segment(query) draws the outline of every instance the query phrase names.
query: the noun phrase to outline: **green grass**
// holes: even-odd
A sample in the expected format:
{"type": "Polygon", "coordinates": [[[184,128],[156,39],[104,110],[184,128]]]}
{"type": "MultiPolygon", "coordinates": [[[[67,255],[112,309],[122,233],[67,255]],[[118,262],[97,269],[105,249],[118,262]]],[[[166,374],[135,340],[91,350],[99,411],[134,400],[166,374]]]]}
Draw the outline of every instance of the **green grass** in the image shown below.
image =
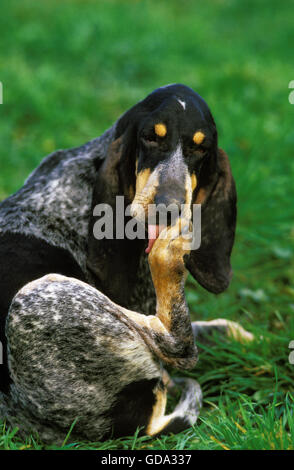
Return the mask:
{"type": "MultiPolygon", "coordinates": [[[[0,200],[16,190],[44,155],[58,148],[73,147],[99,135],[116,120],[119,115],[155,88],[167,83],[182,82],[197,90],[210,105],[219,129],[219,143],[229,154],[237,185],[239,202],[238,228],[233,257],[234,278],[228,291],[219,296],[210,295],[189,278],[187,293],[193,319],[208,319],[224,317],[241,322],[244,327],[256,334],[256,342],[245,347],[233,341],[217,340],[214,346],[204,348],[196,369],[186,374],[199,380],[204,390],[204,408],[196,427],[178,435],[156,439],[132,437],[104,443],[65,443],[64,448],[105,449],[294,449],[294,365],[289,364],[289,342],[294,339],[294,208],[293,107],[288,102],[288,83],[294,79],[293,62],[293,0],[258,0],[168,1],[76,0],[59,2],[55,0],[39,2],[10,0],[2,2],[0,66],[0,77],[4,90],[4,103],[1,107],[0,200]]],[[[4,425],[0,437],[0,449],[43,448],[42,444],[32,438],[21,440],[16,430],[6,429],[4,425]]]]}

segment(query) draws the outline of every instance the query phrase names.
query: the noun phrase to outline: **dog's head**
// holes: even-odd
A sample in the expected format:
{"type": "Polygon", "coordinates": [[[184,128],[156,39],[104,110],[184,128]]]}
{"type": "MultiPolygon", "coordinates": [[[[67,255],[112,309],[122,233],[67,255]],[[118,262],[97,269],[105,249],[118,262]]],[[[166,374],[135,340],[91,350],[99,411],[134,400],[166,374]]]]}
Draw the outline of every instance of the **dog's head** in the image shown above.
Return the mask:
{"type": "Polygon", "coordinates": [[[204,100],[191,89],[183,85],[170,85],[156,90],[124,114],[117,123],[116,137],[121,143],[121,153],[118,165],[118,174],[124,193],[132,203],[131,214],[139,219],[144,215],[149,204],[164,205],[201,204],[201,244],[199,249],[192,251],[186,262],[186,266],[195,279],[205,288],[215,293],[221,292],[228,286],[231,276],[230,257],[234,239],[236,219],[236,192],[227,155],[218,148],[216,127],[210,111],[204,100]]]}

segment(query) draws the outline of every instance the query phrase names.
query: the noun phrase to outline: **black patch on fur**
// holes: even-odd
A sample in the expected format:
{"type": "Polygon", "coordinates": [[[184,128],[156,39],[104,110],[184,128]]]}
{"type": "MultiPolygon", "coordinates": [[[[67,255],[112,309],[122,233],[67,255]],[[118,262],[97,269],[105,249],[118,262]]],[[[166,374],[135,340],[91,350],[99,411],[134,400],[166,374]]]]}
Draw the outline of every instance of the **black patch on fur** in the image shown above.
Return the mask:
{"type": "Polygon", "coordinates": [[[132,383],[128,385],[119,393],[116,405],[113,409],[111,414],[113,422],[113,428],[112,437],[117,438],[122,436],[131,435],[136,431],[137,427],[143,428],[140,434],[142,433],[148,424],[150,418],[156,401],[154,390],[158,382],[157,378],[150,380],[143,380],[132,383]]]}

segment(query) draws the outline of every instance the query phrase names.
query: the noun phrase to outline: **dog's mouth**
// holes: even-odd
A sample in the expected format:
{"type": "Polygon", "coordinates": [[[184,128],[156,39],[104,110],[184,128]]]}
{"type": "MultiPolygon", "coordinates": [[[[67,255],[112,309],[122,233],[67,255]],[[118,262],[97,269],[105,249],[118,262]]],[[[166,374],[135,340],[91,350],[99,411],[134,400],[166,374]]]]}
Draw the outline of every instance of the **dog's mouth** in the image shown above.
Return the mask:
{"type": "Polygon", "coordinates": [[[145,251],[145,253],[149,254],[156,240],[159,236],[162,231],[165,227],[165,225],[153,225],[149,224],[148,227],[148,245],[145,251]]]}

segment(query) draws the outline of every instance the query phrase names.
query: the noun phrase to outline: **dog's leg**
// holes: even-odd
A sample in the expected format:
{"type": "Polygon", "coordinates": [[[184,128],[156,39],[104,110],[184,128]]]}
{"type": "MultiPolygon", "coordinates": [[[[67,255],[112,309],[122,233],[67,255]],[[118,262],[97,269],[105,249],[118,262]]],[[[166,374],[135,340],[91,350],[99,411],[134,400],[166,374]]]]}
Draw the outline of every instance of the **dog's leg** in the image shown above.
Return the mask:
{"type": "Polygon", "coordinates": [[[174,394],[175,388],[175,382],[166,370],[167,369],[163,369],[162,372],[162,379],[163,385],[168,389],[166,390],[172,394],[174,394]]]}
{"type": "Polygon", "coordinates": [[[17,426],[23,431],[38,431],[42,440],[48,442],[62,442],[71,426],[75,421],[72,438],[96,440],[106,437],[116,437],[133,434],[139,426],[151,435],[161,432],[175,432],[185,428],[196,421],[201,403],[199,386],[192,381],[186,384],[181,401],[172,414],[165,417],[166,391],[168,379],[163,377],[162,367],[140,334],[140,328],[134,326],[134,321],[129,319],[123,310],[94,288],[76,279],[52,274],[27,284],[19,291],[12,302],[7,323],[7,335],[9,347],[9,365],[12,383],[10,394],[3,400],[0,396],[0,414],[13,426],[17,426]]]}
{"type": "MultiPolygon", "coordinates": [[[[184,256],[189,253],[189,244],[186,238],[178,235],[179,225],[183,221],[179,221],[177,226],[167,229],[163,237],[156,240],[149,255],[149,263],[157,298],[156,316],[148,317],[124,310],[125,314],[140,327],[141,331],[145,334],[145,340],[153,351],[165,362],[179,368],[191,368],[196,362],[197,356],[188,308],[185,300],[184,285],[186,274],[184,263],[184,256]]],[[[162,380],[156,387],[154,391],[156,401],[146,431],[147,435],[156,436],[163,433],[177,433],[196,423],[202,403],[202,396],[201,389],[198,383],[191,379],[181,379],[184,385],[181,398],[179,403],[171,414],[165,415],[167,396],[167,391],[172,392],[174,384],[165,371],[162,372],[162,380]]]]}
{"type": "Polygon", "coordinates": [[[0,416],[12,426],[16,426],[23,432],[38,432],[42,441],[49,442],[62,442],[74,420],[73,438],[79,440],[97,440],[107,437],[116,437],[133,434],[138,427],[145,429],[149,423],[157,398],[155,391],[161,380],[162,367],[148,346],[115,304],[96,289],[76,279],[54,274],[50,274],[28,284],[19,291],[12,302],[7,321],[7,330],[9,367],[12,383],[9,395],[5,397],[0,396],[0,416]]]}
{"type": "Polygon", "coordinates": [[[254,335],[243,328],[242,326],[235,322],[230,320],[220,318],[209,321],[198,321],[192,322],[192,326],[193,332],[195,339],[204,340],[210,339],[214,332],[219,332],[228,336],[242,343],[253,341],[254,335]]]}
{"type": "Polygon", "coordinates": [[[161,434],[176,433],[180,432],[195,424],[197,420],[202,404],[202,394],[200,386],[195,380],[189,379],[180,379],[176,378],[174,381],[182,386],[182,393],[179,403],[171,414],[165,415],[167,396],[166,390],[159,385],[155,391],[156,399],[156,404],[154,405],[153,412],[146,431],[147,434],[154,437],[161,434]]]}
{"type": "Polygon", "coordinates": [[[149,255],[149,263],[157,300],[156,314],[152,316],[147,316],[118,307],[137,330],[154,353],[166,363],[178,368],[188,369],[194,367],[197,361],[197,351],[194,340],[188,307],[185,299],[184,286],[187,272],[184,263],[184,256],[189,253],[189,243],[186,238],[179,234],[180,224],[184,221],[180,221],[174,226],[166,229],[155,242],[149,255]]]}

